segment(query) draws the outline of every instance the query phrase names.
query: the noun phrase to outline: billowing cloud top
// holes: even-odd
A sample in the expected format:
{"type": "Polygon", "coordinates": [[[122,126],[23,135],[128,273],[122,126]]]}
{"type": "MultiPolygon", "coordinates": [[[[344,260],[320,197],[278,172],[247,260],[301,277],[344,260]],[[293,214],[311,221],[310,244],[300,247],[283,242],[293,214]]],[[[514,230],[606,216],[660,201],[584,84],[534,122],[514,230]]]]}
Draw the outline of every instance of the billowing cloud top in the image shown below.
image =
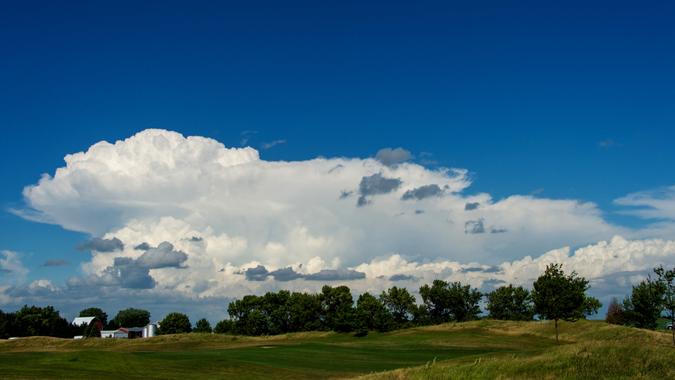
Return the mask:
{"type": "MultiPolygon", "coordinates": [[[[513,280],[524,275],[515,269],[524,255],[536,256],[563,246],[579,246],[631,232],[606,222],[595,204],[515,195],[496,201],[487,193],[466,195],[471,182],[466,169],[432,169],[407,161],[412,155],[404,150],[384,150],[374,158],[320,158],[304,161],[264,161],[253,148],[227,148],[211,138],[183,136],[175,132],[154,129],[143,131],[123,141],[97,143],[84,152],[67,155],[64,166],[23,191],[28,208],[18,212],[25,217],[102,237],[97,243],[120,239],[114,250],[92,248],[92,261],[84,265],[85,277],[72,283],[171,290],[189,295],[208,296],[218,294],[236,295],[274,288],[279,281],[286,288],[308,289],[320,281],[351,281],[364,289],[372,289],[377,283],[426,281],[431,277],[473,276],[476,281],[499,280],[513,280]],[[461,270],[469,265],[486,271],[461,270]]],[[[598,260],[611,260],[609,253],[598,260]]]]}

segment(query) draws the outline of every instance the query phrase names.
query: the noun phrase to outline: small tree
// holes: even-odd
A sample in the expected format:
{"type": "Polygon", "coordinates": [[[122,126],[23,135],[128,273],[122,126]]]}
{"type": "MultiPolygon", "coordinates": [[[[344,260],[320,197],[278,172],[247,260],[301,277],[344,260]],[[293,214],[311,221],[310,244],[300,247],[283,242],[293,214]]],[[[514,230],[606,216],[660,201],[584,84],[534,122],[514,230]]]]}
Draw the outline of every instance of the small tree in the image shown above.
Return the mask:
{"type": "Polygon", "coordinates": [[[494,319],[507,320],[532,320],[534,313],[530,292],[521,286],[515,287],[512,285],[508,285],[499,288],[487,295],[488,301],[487,308],[489,312],[489,317],[494,319]]]}
{"type": "Polygon", "coordinates": [[[159,334],[170,334],[187,333],[191,331],[191,324],[187,315],[180,313],[174,312],[168,314],[160,323],[159,334]]]}
{"type": "Polygon", "coordinates": [[[533,284],[532,298],[534,303],[534,312],[545,319],[551,319],[555,321],[556,341],[559,342],[559,320],[574,321],[582,317],[594,307],[599,305],[599,301],[595,299],[589,303],[589,299],[585,294],[589,287],[588,282],[585,278],[579,277],[575,271],[566,276],[562,269],[562,264],[549,264],[545,271],[533,284]]]}
{"type": "Polygon", "coordinates": [[[608,308],[605,321],[611,324],[623,325],[625,322],[625,318],[623,306],[620,304],[616,298],[612,298],[608,308]]]}
{"type": "Polygon", "coordinates": [[[675,268],[669,270],[665,270],[662,265],[654,269],[657,276],[657,281],[661,283],[661,287],[663,291],[663,306],[671,322],[671,329],[673,345],[675,345],[675,268]]]}
{"type": "Polygon", "coordinates": [[[211,333],[212,331],[211,325],[210,325],[209,321],[204,318],[202,318],[196,322],[195,328],[194,328],[193,332],[200,333],[211,333]]]}

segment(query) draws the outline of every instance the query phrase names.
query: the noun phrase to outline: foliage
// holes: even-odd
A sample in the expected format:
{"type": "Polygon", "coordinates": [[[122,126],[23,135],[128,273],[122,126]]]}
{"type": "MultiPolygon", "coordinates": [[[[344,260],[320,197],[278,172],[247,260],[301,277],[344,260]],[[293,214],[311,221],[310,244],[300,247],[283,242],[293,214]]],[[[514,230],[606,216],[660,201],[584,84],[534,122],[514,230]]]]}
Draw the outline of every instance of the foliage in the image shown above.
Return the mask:
{"type": "Polygon", "coordinates": [[[321,298],[321,303],[324,321],[326,327],[331,330],[339,332],[348,332],[354,330],[354,316],[353,299],[350,290],[347,286],[343,286],[333,287],[326,285],[322,287],[321,298]]]}
{"type": "Polygon", "coordinates": [[[210,333],[213,331],[209,321],[204,318],[202,318],[196,322],[195,327],[192,331],[192,332],[201,333],[210,333]]]}
{"type": "Polygon", "coordinates": [[[597,313],[602,306],[601,302],[595,297],[585,296],[583,304],[581,309],[579,312],[580,318],[586,318],[586,317],[597,313]]]}
{"type": "Polygon", "coordinates": [[[140,309],[130,308],[119,311],[115,317],[110,323],[115,327],[144,327],[150,323],[150,312],[140,309]]]}
{"type": "Polygon", "coordinates": [[[166,315],[164,319],[159,323],[159,334],[171,334],[186,333],[191,332],[192,328],[191,324],[187,315],[178,312],[174,312],[166,315]]]}
{"type": "Polygon", "coordinates": [[[91,308],[84,309],[79,313],[79,317],[89,317],[93,316],[97,318],[104,326],[108,323],[108,315],[102,309],[95,307],[89,307],[91,308]]]}
{"type": "Polygon", "coordinates": [[[290,314],[290,326],[289,331],[312,331],[324,329],[323,323],[321,298],[318,294],[312,294],[295,292],[291,294],[290,303],[288,310],[290,314]]]}
{"type": "Polygon", "coordinates": [[[430,319],[432,323],[441,323],[453,320],[459,322],[477,319],[480,313],[479,302],[483,295],[476,289],[471,289],[470,285],[463,285],[459,282],[454,282],[450,284],[441,280],[434,280],[431,287],[428,285],[423,285],[419,292],[428,310],[430,319]]]}
{"type": "Polygon", "coordinates": [[[74,332],[68,321],[61,317],[58,311],[51,306],[42,307],[25,305],[18,311],[14,313],[4,313],[0,310],[0,337],[5,338],[14,336],[18,337],[33,336],[72,337],[74,332]]]}
{"type": "Polygon", "coordinates": [[[0,339],[6,339],[13,336],[17,335],[15,330],[16,322],[16,317],[15,313],[5,313],[0,309],[0,339]]]}
{"type": "Polygon", "coordinates": [[[494,319],[505,320],[533,320],[534,311],[531,296],[529,291],[521,286],[515,288],[512,284],[507,286],[503,286],[488,294],[487,295],[488,301],[487,308],[489,312],[489,317],[494,319]]]}
{"type": "Polygon", "coordinates": [[[391,315],[396,326],[400,328],[408,326],[413,316],[415,306],[415,298],[409,293],[407,289],[394,286],[383,292],[380,296],[380,301],[389,312],[391,315]]]}
{"type": "Polygon", "coordinates": [[[355,313],[356,323],[356,328],[362,330],[376,330],[382,332],[393,330],[394,322],[392,315],[385,307],[382,302],[368,292],[367,292],[360,295],[357,301],[355,313]]]}
{"type": "Polygon", "coordinates": [[[592,311],[594,307],[599,306],[599,301],[592,299],[586,297],[585,292],[589,289],[588,281],[584,278],[578,276],[575,271],[566,276],[562,269],[562,264],[551,264],[546,267],[545,272],[533,283],[532,299],[534,303],[534,312],[543,318],[554,320],[556,329],[556,341],[559,335],[558,324],[559,320],[574,321],[583,317],[585,313],[592,311]]]}
{"type": "Polygon", "coordinates": [[[214,328],[213,331],[214,332],[218,334],[222,334],[231,333],[234,331],[234,322],[228,319],[224,319],[224,320],[219,321],[214,328]]]}
{"type": "Polygon", "coordinates": [[[657,321],[661,314],[663,308],[665,288],[663,283],[648,278],[635,285],[632,288],[632,292],[630,296],[624,299],[624,308],[625,322],[629,325],[642,328],[655,329],[657,325],[657,321]]]}
{"type": "Polygon", "coordinates": [[[622,304],[620,304],[616,298],[612,298],[608,307],[605,320],[606,322],[611,324],[622,325],[625,323],[625,319],[624,310],[622,304]]]}
{"type": "Polygon", "coordinates": [[[666,312],[671,322],[671,332],[673,345],[675,345],[675,267],[670,270],[665,270],[662,265],[653,269],[657,276],[657,280],[661,285],[664,293],[663,296],[663,308],[666,312]]]}

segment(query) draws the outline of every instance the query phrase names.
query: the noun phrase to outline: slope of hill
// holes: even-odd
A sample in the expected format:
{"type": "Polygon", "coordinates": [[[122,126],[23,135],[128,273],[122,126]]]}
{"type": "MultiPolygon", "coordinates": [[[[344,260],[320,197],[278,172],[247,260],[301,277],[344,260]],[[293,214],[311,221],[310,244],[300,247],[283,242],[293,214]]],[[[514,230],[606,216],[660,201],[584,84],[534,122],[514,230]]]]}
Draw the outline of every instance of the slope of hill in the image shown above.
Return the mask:
{"type": "Polygon", "coordinates": [[[231,377],[241,379],[268,378],[306,379],[313,378],[346,378],[364,375],[366,379],[539,378],[675,378],[675,352],[668,334],[609,325],[602,322],[582,321],[562,324],[561,345],[555,343],[552,324],[545,322],[477,321],[402,330],[384,334],[372,333],[360,339],[351,335],[321,332],[289,334],[269,337],[248,337],[202,334],[188,334],[165,336],[141,340],[69,340],[39,337],[0,342],[0,372],[3,378],[152,378],[175,379],[231,377]]]}

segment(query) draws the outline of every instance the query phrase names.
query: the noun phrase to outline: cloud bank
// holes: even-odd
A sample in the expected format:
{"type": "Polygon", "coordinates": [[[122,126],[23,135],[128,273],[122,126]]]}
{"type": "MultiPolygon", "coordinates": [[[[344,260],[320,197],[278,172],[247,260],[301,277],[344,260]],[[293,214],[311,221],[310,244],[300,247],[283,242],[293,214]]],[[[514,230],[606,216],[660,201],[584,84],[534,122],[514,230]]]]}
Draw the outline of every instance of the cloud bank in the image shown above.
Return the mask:
{"type": "MultiPolygon", "coordinates": [[[[27,208],[16,212],[29,219],[59,225],[66,229],[88,233],[95,238],[81,247],[91,252],[91,260],[81,267],[83,274],[65,285],[71,291],[89,286],[171,293],[187,297],[237,296],[281,287],[300,290],[312,289],[324,282],[347,282],[357,290],[375,290],[397,282],[415,287],[434,278],[474,281],[476,286],[506,282],[520,283],[542,270],[547,259],[560,259],[570,268],[608,282],[619,281],[617,273],[643,270],[672,256],[672,242],[665,240],[626,240],[618,236],[631,236],[636,232],[608,223],[594,203],[516,195],[494,200],[489,194],[472,192],[467,169],[455,168],[430,169],[409,161],[413,154],[401,148],[380,150],[375,158],[320,158],[303,161],[264,161],[253,148],[227,148],[216,140],[152,128],[115,143],[99,142],[86,151],[65,156],[65,165],[23,190],[27,208]],[[586,246],[571,254],[570,246],[586,246]],[[602,268],[592,272],[585,266],[602,268]]],[[[641,211],[643,215],[673,218],[675,214],[658,202],[663,196],[638,194],[617,201],[623,205],[650,207],[659,211],[641,211]]]]}

